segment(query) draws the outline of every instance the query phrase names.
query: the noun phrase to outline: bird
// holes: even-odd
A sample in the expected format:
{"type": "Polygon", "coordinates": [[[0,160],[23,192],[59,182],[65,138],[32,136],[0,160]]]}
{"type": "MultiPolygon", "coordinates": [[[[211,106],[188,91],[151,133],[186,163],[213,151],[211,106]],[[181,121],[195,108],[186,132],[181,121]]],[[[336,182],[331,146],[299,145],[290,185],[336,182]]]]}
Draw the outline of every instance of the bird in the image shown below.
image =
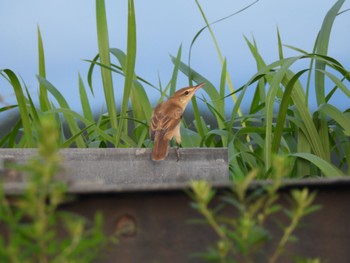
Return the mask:
{"type": "MultiPolygon", "coordinates": [[[[154,144],[151,157],[153,161],[162,161],[167,157],[168,153],[168,149],[169,141],[174,138],[179,146],[181,142],[180,126],[184,110],[195,93],[199,89],[204,86],[204,82],[196,86],[191,86],[183,88],[177,91],[166,101],[162,102],[155,107],[152,117],[150,125],[150,137],[154,144]]],[[[176,147],[176,153],[179,161],[178,149],[176,147]]]]}

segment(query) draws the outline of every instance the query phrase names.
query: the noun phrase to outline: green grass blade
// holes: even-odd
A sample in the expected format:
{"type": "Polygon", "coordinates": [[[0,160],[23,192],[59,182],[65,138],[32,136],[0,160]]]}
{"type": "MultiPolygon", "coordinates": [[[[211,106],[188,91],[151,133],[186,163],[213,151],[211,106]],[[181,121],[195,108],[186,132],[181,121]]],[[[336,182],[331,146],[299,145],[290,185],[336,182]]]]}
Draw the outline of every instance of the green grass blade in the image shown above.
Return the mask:
{"type": "Polygon", "coordinates": [[[283,48],[281,47],[283,47],[281,38],[280,33],[278,27],[277,28],[277,34],[278,44],[278,48],[279,58],[280,60],[284,58],[283,53],[283,48]]]}
{"type": "MultiPolygon", "coordinates": [[[[45,79],[39,76],[37,76],[37,77],[39,81],[55,98],[59,104],[61,108],[69,109],[69,106],[67,102],[60,92],[48,81],[45,79]]],[[[64,115],[64,117],[69,127],[71,132],[73,135],[79,133],[80,129],[75,119],[68,115],[64,115]]],[[[85,148],[86,146],[85,142],[81,136],[80,136],[76,138],[75,143],[76,141],[76,146],[80,148],[85,148]]]]}
{"type": "MultiPolygon", "coordinates": [[[[150,103],[146,92],[140,82],[142,82],[152,87],[152,84],[146,82],[141,78],[137,77],[134,72],[133,85],[131,89],[130,95],[133,118],[127,116],[127,120],[134,119],[138,121],[145,121],[148,123],[151,117],[152,113],[152,107],[150,103]]],[[[119,49],[113,48],[111,50],[111,54],[115,56],[119,62],[121,66],[121,73],[124,77],[125,75],[127,57],[125,53],[119,49]]],[[[113,68],[110,69],[118,74],[113,68]]],[[[116,65],[112,67],[117,67],[116,65]]],[[[137,125],[137,123],[134,124],[137,125]]]]}
{"type": "Polygon", "coordinates": [[[94,60],[84,60],[90,63],[90,65],[87,76],[87,80],[90,90],[94,97],[94,93],[92,79],[94,69],[96,64],[98,64],[97,61],[99,58],[99,54],[98,54],[92,59],[94,60]]]}
{"type": "Polygon", "coordinates": [[[304,159],[315,165],[315,166],[319,168],[326,177],[334,177],[344,175],[342,172],[330,163],[326,161],[319,157],[309,153],[295,153],[289,155],[292,156],[304,159]]]}
{"type": "Polygon", "coordinates": [[[11,109],[18,107],[18,105],[10,105],[0,108],[0,113],[3,112],[4,112],[11,109]]]}
{"type": "MultiPolygon", "coordinates": [[[[322,141],[318,133],[318,131],[314,123],[311,112],[307,105],[305,105],[305,93],[301,85],[295,85],[292,95],[292,98],[295,105],[302,121],[302,125],[306,127],[304,132],[308,139],[314,153],[318,156],[326,160],[326,155],[325,151],[323,147],[322,141]]],[[[292,73],[289,73],[289,78],[292,78],[292,73]]]]}
{"type": "MultiPolygon", "coordinates": [[[[263,103],[265,103],[266,96],[265,85],[265,81],[263,77],[259,82],[256,90],[254,96],[253,100],[250,106],[251,111],[263,103]]],[[[258,48],[255,42],[255,40],[254,39],[252,44],[246,37],[244,37],[247,44],[256,62],[257,69],[260,70],[266,67],[266,64],[260,54],[258,50],[258,48]]],[[[265,75],[266,78],[269,78],[269,75],[265,75]]]]}
{"type": "Polygon", "coordinates": [[[93,122],[94,120],[90,104],[86,91],[84,84],[80,75],[81,74],[78,74],[79,92],[80,96],[80,100],[83,112],[84,117],[89,120],[93,122]]]}
{"type": "Polygon", "coordinates": [[[272,144],[272,152],[274,153],[278,153],[278,151],[280,144],[282,136],[282,133],[285,126],[285,122],[288,108],[292,94],[293,89],[296,82],[297,82],[301,75],[305,73],[309,69],[305,69],[305,70],[300,71],[291,78],[286,87],[280,105],[277,118],[276,121],[276,127],[274,131],[274,134],[272,144]]]}
{"type": "MultiPolygon", "coordinates": [[[[332,27],[335,19],[339,11],[345,0],[338,0],[327,13],[322,25],[319,33],[317,38],[316,47],[316,53],[323,55],[327,55],[330,36],[332,27]]],[[[325,86],[325,75],[321,72],[325,70],[326,65],[324,61],[320,60],[316,60],[315,65],[316,72],[315,73],[315,89],[317,104],[320,105],[326,103],[325,86]]],[[[324,159],[330,161],[330,146],[327,121],[321,113],[320,118],[319,133],[322,141],[324,141],[322,145],[324,150],[325,155],[324,159]]]]}
{"type": "MultiPolygon", "coordinates": [[[[334,21],[342,5],[344,4],[345,0],[338,0],[327,13],[324,19],[317,39],[316,46],[316,50],[317,54],[327,55],[331,31],[334,21]]],[[[325,70],[325,62],[320,60],[316,60],[316,64],[315,65],[316,69],[315,76],[315,81],[316,97],[318,105],[325,103],[325,85],[324,74],[320,71],[325,70]]]]}
{"type": "Polygon", "coordinates": [[[173,70],[171,79],[170,84],[170,93],[171,97],[175,92],[176,90],[177,76],[178,78],[179,64],[181,62],[182,46],[181,44],[180,46],[177,53],[176,59],[174,61],[174,68],[173,70]]]}
{"type": "MultiPolygon", "coordinates": [[[[206,29],[208,29],[211,37],[215,46],[216,51],[220,61],[223,66],[224,60],[216,38],[211,26],[214,24],[227,19],[236,15],[242,12],[257,3],[258,1],[259,0],[255,1],[234,13],[230,15],[213,22],[214,23],[209,23],[209,22],[198,0],[195,0],[196,4],[199,10],[206,25],[206,26],[201,29],[195,36],[192,41],[190,48],[189,57],[189,66],[190,64],[191,53],[192,47],[193,45],[199,35],[206,29]]],[[[236,103],[237,99],[231,78],[228,72],[226,72],[226,78],[228,86],[230,90],[230,93],[234,103],[236,103]]],[[[241,110],[242,109],[238,108],[237,112],[240,117],[242,115],[241,110]]]]}
{"type": "Polygon", "coordinates": [[[194,95],[191,100],[192,104],[194,117],[195,121],[195,126],[199,129],[197,130],[201,137],[204,136],[204,127],[202,127],[201,115],[200,112],[196,97],[194,95]]]}
{"type": "MultiPolygon", "coordinates": [[[[43,43],[41,34],[40,29],[41,28],[37,27],[38,41],[38,59],[39,71],[38,75],[44,78],[46,78],[45,60],[43,43]]],[[[39,99],[40,107],[42,111],[46,111],[50,109],[50,104],[47,93],[47,91],[39,82],[39,99]]]]}
{"type": "Polygon", "coordinates": [[[41,113],[41,112],[37,110],[26,85],[25,86],[25,90],[27,95],[29,106],[27,108],[31,117],[32,117],[32,124],[34,127],[35,125],[37,129],[41,127],[41,123],[39,114],[41,113]]]}
{"type": "Polygon", "coordinates": [[[134,118],[135,118],[140,121],[144,121],[148,124],[150,120],[152,115],[152,107],[146,92],[143,87],[138,81],[134,81],[133,88],[131,92],[131,98],[132,110],[134,118]]]}
{"type": "Polygon", "coordinates": [[[287,72],[292,64],[300,58],[297,57],[291,57],[293,58],[286,59],[279,70],[275,74],[271,82],[269,90],[267,94],[266,101],[266,134],[264,152],[265,164],[265,168],[267,172],[272,164],[272,159],[273,155],[272,148],[272,125],[274,114],[274,109],[275,101],[277,94],[280,89],[280,86],[287,72]]]}
{"type": "Polygon", "coordinates": [[[29,115],[27,109],[27,103],[20,83],[18,78],[17,77],[14,72],[8,69],[6,69],[2,71],[5,73],[9,80],[14,90],[17,101],[20,114],[20,119],[21,117],[23,127],[24,135],[23,135],[25,139],[24,147],[34,147],[35,145],[32,132],[32,127],[29,115]]]}
{"type": "Polygon", "coordinates": [[[127,135],[128,131],[127,132],[128,122],[128,114],[127,114],[129,102],[131,91],[133,87],[133,82],[135,74],[136,50],[136,22],[134,4],[133,0],[128,0],[128,21],[127,48],[127,52],[124,71],[125,75],[124,87],[122,103],[121,112],[120,116],[121,116],[119,124],[120,128],[117,131],[116,146],[119,146],[122,135],[127,135]]]}
{"type": "MultiPolygon", "coordinates": [[[[111,136],[109,134],[107,131],[100,128],[94,123],[72,110],[68,108],[60,108],[58,109],[53,109],[49,112],[56,113],[61,113],[65,116],[69,116],[72,119],[76,119],[82,122],[85,126],[86,127],[90,127],[90,129],[103,139],[109,142],[110,143],[115,143],[115,139],[111,136]]],[[[80,130],[73,134],[73,136],[79,135],[78,136],[78,137],[73,139],[77,140],[80,136],[81,138],[81,132],[80,130]]],[[[70,141],[68,143],[67,141],[62,144],[62,146],[66,147],[71,144],[71,139],[67,139],[70,141]]],[[[84,130],[88,130],[85,127],[84,130]]]]}
{"type": "Polygon", "coordinates": [[[225,89],[226,83],[227,67],[227,63],[226,58],[225,58],[222,65],[221,74],[220,82],[219,95],[221,98],[225,97],[225,89]]]}
{"type": "Polygon", "coordinates": [[[319,107],[318,111],[329,117],[341,126],[344,130],[344,132],[346,136],[350,136],[350,120],[349,116],[345,114],[338,109],[334,106],[329,104],[324,104],[319,107]]]}
{"type": "Polygon", "coordinates": [[[333,82],[344,94],[345,95],[349,98],[350,98],[350,89],[344,85],[342,81],[337,77],[333,74],[328,71],[322,71],[329,79],[333,81],[333,82]]]}
{"type": "MultiPolygon", "coordinates": [[[[105,0],[96,0],[96,14],[97,32],[99,55],[101,64],[105,65],[110,66],[109,40],[108,33],[106,13],[105,6],[105,0]]],[[[108,113],[110,117],[110,121],[111,127],[117,130],[118,126],[117,119],[117,115],[115,99],[113,87],[112,75],[110,70],[101,67],[101,72],[106,104],[108,113]]]]}
{"type": "MultiPolygon", "coordinates": [[[[305,134],[305,132],[300,128],[298,128],[296,133],[297,139],[297,152],[300,153],[311,153],[311,148],[310,141],[305,134]]],[[[311,175],[311,171],[309,162],[305,159],[299,158],[296,163],[297,167],[297,176],[300,178],[311,175]]]]}
{"type": "Polygon", "coordinates": [[[18,133],[22,126],[22,124],[21,119],[19,119],[9,132],[9,133],[4,136],[0,141],[0,147],[3,148],[12,148],[16,147],[16,138],[18,137],[18,133]]]}

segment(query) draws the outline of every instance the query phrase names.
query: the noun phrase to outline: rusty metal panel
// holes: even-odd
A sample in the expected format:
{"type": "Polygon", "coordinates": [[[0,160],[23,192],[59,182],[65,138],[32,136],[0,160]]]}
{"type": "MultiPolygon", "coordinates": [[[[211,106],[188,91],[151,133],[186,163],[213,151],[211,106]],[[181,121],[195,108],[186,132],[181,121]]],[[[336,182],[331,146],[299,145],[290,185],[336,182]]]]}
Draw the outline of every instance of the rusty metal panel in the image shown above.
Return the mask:
{"type": "MultiPolygon", "coordinates": [[[[223,148],[183,148],[179,150],[180,158],[177,162],[177,157],[174,149],[170,149],[167,159],[163,161],[157,162],[151,160],[151,149],[115,149],[111,148],[103,149],[89,149],[62,149],[60,152],[64,158],[64,171],[60,178],[68,179],[70,192],[78,193],[87,192],[106,192],[139,191],[157,189],[176,189],[187,186],[189,180],[204,179],[216,184],[227,183],[229,178],[228,159],[227,149],[223,148]]],[[[36,149],[0,149],[0,164],[8,161],[19,163],[23,163],[30,158],[36,153],[36,149]]],[[[2,171],[0,166],[0,176],[6,177],[8,182],[5,186],[6,193],[20,193],[23,188],[25,180],[20,176],[10,176],[9,173],[14,171],[4,171],[4,163],[2,171]]]]}
{"type": "MultiPolygon", "coordinates": [[[[75,212],[92,219],[95,212],[102,211],[105,219],[105,232],[112,235],[123,222],[134,224],[136,231],[120,238],[120,243],[116,245],[111,245],[106,251],[103,258],[98,261],[102,263],[123,262],[181,262],[198,263],[204,261],[190,256],[197,252],[203,252],[209,245],[213,245],[217,237],[211,228],[205,225],[190,224],[188,220],[201,218],[198,213],[189,206],[191,199],[182,191],[151,191],[127,193],[119,193],[80,195],[77,201],[61,208],[75,212]]],[[[289,252],[306,257],[326,259],[333,263],[341,263],[350,262],[350,252],[348,248],[350,243],[350,195],[349,184],[345,187],[331,186],[314,188],[318,193],[315,203],[323,205],[321,210],[304,218],[302,228],[298,229],[295,234],[299,238],[299,242],[291,243],[287,246],[289,252]]],[[[281,231],[272,224],[274,234],[280,235],[281,231]]],[[[274,248],[275,243],[273,242],[266,248],[266,252],[274,248]]],[[[278,262],[293,262],[286,256],[278,262]]],[[[288,191],[281,191],[282,196],[287,195],[288,191]]],[[[233,216],[231,209],[227,213],[233,216]]],[[[285,220],[284,215],[278,219],[285,220]]]]}

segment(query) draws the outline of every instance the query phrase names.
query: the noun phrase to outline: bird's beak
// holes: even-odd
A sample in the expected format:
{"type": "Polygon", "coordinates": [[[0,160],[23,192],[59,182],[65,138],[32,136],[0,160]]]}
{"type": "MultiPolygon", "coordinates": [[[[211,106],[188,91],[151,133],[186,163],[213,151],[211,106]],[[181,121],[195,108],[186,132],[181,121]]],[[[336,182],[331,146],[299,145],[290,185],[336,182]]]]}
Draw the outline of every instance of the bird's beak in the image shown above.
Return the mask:
{"type": "Polygon", "coordinates": [[[204,83],[200,83],[202,84],[197,84],[199,85],[195,86],[194,92],[195,92],[200,88],[206,84],[204,83]]]}

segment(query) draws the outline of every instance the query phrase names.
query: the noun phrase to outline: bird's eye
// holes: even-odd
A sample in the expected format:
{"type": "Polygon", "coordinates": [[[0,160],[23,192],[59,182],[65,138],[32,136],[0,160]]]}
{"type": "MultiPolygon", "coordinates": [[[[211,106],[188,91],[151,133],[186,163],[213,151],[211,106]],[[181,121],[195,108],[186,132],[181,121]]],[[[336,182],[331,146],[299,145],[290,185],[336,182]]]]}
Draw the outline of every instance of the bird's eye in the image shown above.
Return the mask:
{"type": "Polygon", "coordinates": [[[184,94],[184,95],[188,95],[189,93],[189,91],[185,91],[184,94]]]}

